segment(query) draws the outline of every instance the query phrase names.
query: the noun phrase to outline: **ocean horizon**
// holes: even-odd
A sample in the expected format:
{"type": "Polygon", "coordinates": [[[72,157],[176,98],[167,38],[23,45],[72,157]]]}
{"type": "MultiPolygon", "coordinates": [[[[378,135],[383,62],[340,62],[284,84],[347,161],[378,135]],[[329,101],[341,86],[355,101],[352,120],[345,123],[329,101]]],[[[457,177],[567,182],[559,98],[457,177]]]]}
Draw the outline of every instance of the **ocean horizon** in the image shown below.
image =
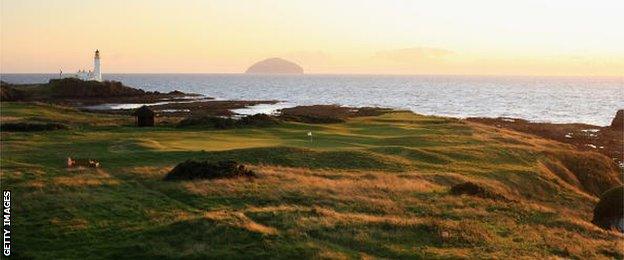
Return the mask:
{"type": "MultiPolygon", "coordinates": [[[[520,118],[536,122],[569,123],[583,123],[601,126],[609,125],[617,109],[624,109],[624,77],[539,76],[494,76],[452,75],[391,75],[335,74],[271,75],[232,73],[116,73],[103,75],[104,80],[120,81],[129,86],[151,91],[168,92],[174,90],[200,94],[222,100],[277,100],[281,102],[273,106],[262,105],[261,111],[299,105],[332,104],[361,107],[366,106],[386,107],[397,109],[407,109],[420,114],[456,117],[507,117],[520,118]]],[[[7,73],[0,75],[1,80],[11,83],[20,84],[44,83],[54,78],[59,78],[59,74],[33,73],[7,73]]]]}

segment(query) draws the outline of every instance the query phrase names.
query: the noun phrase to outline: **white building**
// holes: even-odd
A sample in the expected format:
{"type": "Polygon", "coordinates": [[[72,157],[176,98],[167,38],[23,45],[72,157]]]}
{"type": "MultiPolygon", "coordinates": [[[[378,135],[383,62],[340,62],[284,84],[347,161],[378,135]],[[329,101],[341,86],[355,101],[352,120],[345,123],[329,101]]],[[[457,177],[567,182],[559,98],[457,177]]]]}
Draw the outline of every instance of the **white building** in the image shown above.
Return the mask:
{"type": "Polygon", "coordinates": [[[89,70],[88,71],[84,70],[78,70],[78,71],[75,75],[76,78],[86,81],[90,81],[92,80],[101,82],[102,81],[101,68],[99,50],[95,50],[94,63],[94,67],[93,71],[89,70]]]}

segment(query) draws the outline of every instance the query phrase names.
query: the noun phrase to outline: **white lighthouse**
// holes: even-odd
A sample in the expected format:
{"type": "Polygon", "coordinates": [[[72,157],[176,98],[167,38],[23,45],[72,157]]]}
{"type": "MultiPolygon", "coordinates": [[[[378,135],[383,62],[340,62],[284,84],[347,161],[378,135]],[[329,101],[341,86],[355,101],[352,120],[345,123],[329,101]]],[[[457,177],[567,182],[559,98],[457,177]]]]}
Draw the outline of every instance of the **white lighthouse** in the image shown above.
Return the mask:
{"type": "Polygon", "coordinates": [[[99,50],[96,50],[94,58],[94,74],[93,76],[94,80],[101,82],[102,80],[100,60],[99,50]]]}
{"type": "MultiPolygon", "coordinates": [[[[97,81],[102,82],[101,68],[99,50],[95,50],[94,62],[94,66],[93,71],[89,70],[88,71],[84,70],[80,70],[73,76],[69,76],[72,77],[77,78],[86,81],[97,81]]],[[[62,78],[62,73],[61,76],[62,78]]]]}

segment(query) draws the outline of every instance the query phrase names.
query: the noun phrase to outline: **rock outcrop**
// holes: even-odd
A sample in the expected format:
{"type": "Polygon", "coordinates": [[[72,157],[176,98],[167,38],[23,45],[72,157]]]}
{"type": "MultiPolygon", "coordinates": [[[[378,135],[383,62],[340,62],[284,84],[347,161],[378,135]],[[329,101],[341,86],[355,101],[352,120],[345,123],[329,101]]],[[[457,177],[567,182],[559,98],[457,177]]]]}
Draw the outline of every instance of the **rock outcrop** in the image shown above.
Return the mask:
{"type": "Polygon", "coordinates": [[[121,82],[111,81],[98,82],[96,81],[85,81],[73,78],[66,78],[62,79],[51,79],[48,84],[50,91],[55,97],[64,98],[101,98],[127,96],[138,96],[145,95],[146,91],[125,86],[121,82]]]}
{"type": "Polygon", "coordinates": [[[252,74],[303,74],[304,72],[302,67],[295,63],[279,58],[270,58],[257,62],[247,69],[245,73],[252,74]]]}
{"type": "Polygon", "coordinates": [[[617,111],[616,115],[613,120],[610,126],[611,129],[616,130],[624,130],[624,110],[622,109],[621,109],[617,111]]]}

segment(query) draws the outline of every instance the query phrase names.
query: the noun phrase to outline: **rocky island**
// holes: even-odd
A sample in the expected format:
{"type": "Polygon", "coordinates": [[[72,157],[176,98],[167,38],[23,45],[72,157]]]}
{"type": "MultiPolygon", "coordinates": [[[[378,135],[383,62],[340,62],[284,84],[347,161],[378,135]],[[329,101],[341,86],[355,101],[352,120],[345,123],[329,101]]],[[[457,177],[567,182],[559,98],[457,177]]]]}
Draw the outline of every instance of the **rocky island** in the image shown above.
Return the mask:
{"type": "Polygon", "coordinates": [[[293,62],[280,58],[270,58],[258,62],[249,67],[244,73],[251,74],[303,74],[304,72],[303,68],[297,64],[293,62]]]}

